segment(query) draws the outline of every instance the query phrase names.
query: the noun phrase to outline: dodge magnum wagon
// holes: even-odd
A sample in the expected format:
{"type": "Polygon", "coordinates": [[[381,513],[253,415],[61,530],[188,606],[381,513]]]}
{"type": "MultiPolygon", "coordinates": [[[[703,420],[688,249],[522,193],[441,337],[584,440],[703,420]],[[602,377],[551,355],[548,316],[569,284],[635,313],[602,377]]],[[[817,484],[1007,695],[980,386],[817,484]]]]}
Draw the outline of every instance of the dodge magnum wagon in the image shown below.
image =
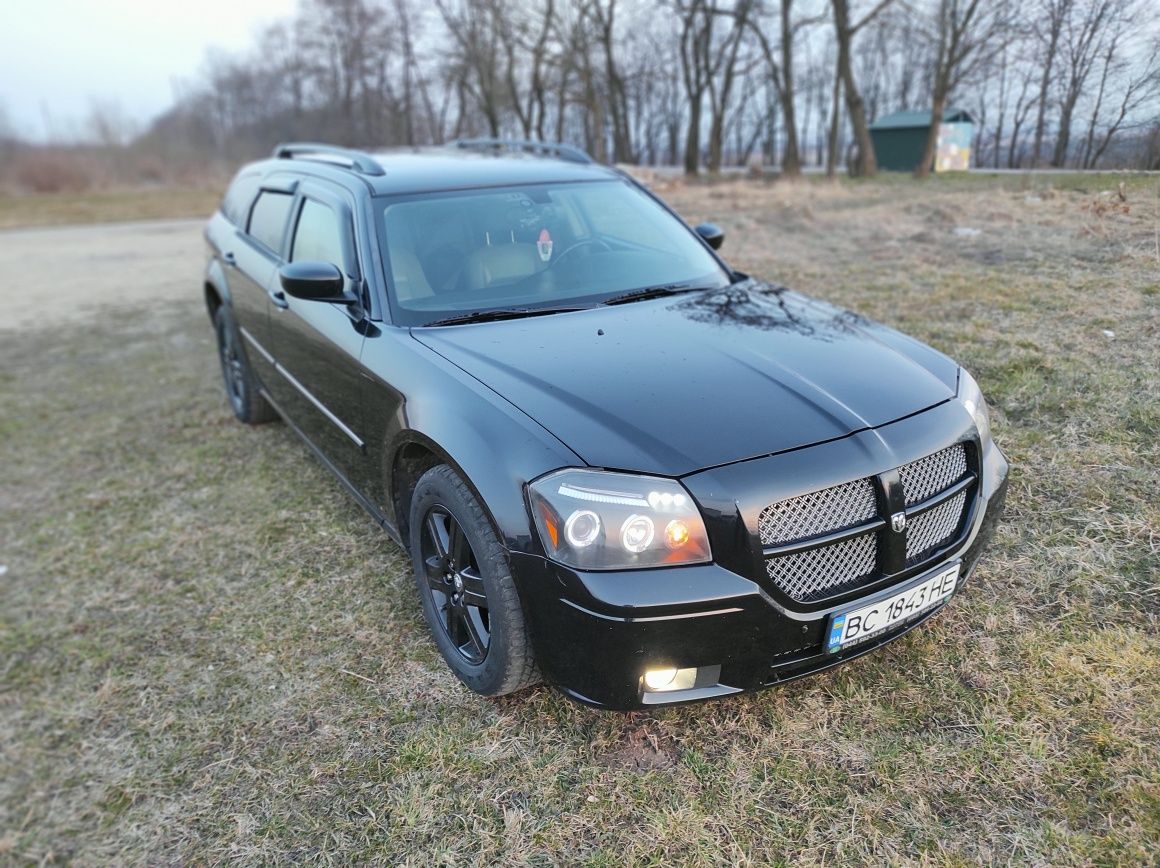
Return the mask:
{"type": "Polygon", "coordinates": [[[315,144],[290,144],[239,172],[208,226],[204,295],[216,332],[228,403],[243,423],[283,419],[412,560],[417,595],[434,640],[452,672],[478,693],[495,697],[545,680],[578,701],[615,710],[699,700],[762,688],[824,670],[877,648],[928,620],[964,588],[1002,511],[1009,466],[991,436],[984,397],[970,373],[934,349],[862,317],[735,271],[717,254],[724,234],[711,223],[691,229],[648,189],[566,145],[472,139],[435,149],[368,153],[315,144]]]}

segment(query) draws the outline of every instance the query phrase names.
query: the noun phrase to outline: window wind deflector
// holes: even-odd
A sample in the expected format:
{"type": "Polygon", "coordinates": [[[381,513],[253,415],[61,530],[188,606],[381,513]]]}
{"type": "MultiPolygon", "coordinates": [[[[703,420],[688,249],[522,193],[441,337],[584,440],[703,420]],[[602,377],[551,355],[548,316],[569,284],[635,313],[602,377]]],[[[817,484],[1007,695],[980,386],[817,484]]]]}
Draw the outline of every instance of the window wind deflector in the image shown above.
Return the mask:
{"type": "Polygon", "coordinates": [[[472,312],[445,318],[426,323],[426,327],[475,323],[546,315],[584,310],[589,308],[579,307],[548,307],[546,308],[510,308],[472,312]]]}
{"type": "Polygon", "coordinates": [[[655,286],[631,291],[614,296],[602,302],[603,305],[615,305],[675,295],[683,293],[708,290],[714,287],[678,283],[655,286]]]}

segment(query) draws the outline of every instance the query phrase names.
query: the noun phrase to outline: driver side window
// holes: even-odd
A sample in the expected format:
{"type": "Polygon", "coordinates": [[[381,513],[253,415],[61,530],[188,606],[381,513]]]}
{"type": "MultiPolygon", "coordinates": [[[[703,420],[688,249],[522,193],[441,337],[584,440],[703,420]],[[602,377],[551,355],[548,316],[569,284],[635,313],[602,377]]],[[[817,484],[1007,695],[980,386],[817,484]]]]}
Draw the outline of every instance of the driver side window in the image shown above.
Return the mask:
{"type": "Polygon", "coordinates": [[[343,273],[347,272],[338,215],[330,207],[311,199],[306,199],[303,204],[295,230],[291,248],[290,261],[319,261],[335,264],[343,273]]]}

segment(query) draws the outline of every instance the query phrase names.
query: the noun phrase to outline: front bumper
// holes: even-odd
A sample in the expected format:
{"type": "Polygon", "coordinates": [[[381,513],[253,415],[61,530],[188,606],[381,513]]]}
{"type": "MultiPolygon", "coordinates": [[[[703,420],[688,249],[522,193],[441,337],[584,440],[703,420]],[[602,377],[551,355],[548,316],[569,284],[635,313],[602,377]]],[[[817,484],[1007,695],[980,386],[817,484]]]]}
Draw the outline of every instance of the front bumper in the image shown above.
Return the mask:
{"type": "Polygon", "coordinates": [[[774,685],[828,669],[882,646],[933,616],[944,605],[919,614],[864,645],[830,655],[823,647],[831,614],[889,596],[945,563],[962,560],[957,594],[972,573],[1001,516],[1007,487],[1007,462],[993,444],[986,451],[977,504],[959,544],[863,597],[843,598],[826,607],[794,605],[735,568],[730,570],[728,557],[706,565],[622,572],[581,572],[532,554],[511,553],[512,569],[520,590],[539,665],[546,678],[570,697],[598,708],[625,709],[701,700],[774,685]],[[647,668],[721,667],[717,681],[680,691],[655,693],[645,690],[642,677],[647,668]]]}

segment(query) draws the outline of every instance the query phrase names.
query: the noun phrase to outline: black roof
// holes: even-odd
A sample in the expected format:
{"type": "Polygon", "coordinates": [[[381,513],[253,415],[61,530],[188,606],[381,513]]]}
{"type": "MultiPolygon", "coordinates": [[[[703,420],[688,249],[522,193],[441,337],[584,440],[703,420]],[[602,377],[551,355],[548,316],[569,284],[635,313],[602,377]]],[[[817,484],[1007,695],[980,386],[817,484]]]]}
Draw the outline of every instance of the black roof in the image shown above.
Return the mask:
{"type": "Polygon", "coordinates": [[[562,147],[560,157],[554,153],[556,146],[517,142],[509,143],[492,140],[474,140],[463,145],[454,142],[451,146],[374,151],[356,151],[325,145],[293,144],[279,146],[263,167],[269,170],[288,169],[333,178],[337,175],[360,178],[376,195],[402,194],[536,183],[598,180],[620,177],[615,170],[591,161],[582,152],[562,147]]]}

